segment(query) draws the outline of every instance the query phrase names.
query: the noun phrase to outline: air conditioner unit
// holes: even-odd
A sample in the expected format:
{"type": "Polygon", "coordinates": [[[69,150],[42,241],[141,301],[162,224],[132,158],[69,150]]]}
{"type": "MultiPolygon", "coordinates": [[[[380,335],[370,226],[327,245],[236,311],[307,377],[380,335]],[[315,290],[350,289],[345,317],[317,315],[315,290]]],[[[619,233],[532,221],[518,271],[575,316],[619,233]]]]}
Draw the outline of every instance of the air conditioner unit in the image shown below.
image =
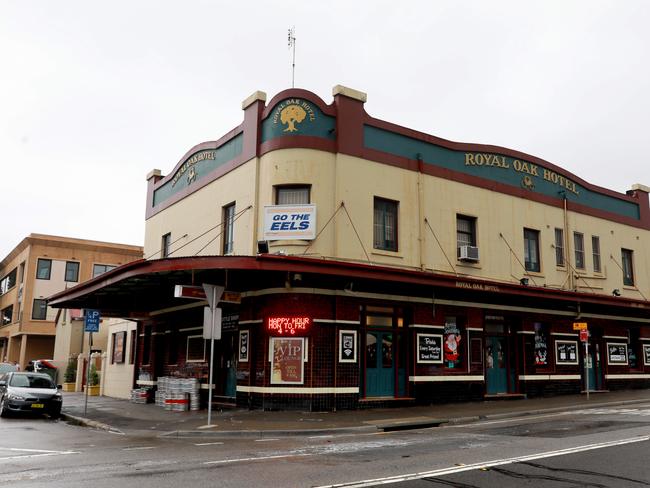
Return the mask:
{"type": "Polygon", "coordinates": [[[463,261],[471,261],[475,262],[479,260],[479,251],[478,247],[474,246],[461,246],[457,249],[459,249],[459,259],[463,261]]]}

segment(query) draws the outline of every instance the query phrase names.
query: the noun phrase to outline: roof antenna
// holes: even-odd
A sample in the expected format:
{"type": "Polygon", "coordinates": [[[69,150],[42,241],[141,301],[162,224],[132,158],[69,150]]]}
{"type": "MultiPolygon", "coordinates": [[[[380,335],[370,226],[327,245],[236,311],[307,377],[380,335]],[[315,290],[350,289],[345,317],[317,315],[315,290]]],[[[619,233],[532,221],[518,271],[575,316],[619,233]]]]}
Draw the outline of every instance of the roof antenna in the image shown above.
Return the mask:
{"type": "Polygon", "coordinates": [[[296,43],[295,30],[295,26],[294,26],[288,30],[288,45],[289,49],[293,48],[292,65],[292,88],[296,87],[295,86],[295,49],[296,43]]]}

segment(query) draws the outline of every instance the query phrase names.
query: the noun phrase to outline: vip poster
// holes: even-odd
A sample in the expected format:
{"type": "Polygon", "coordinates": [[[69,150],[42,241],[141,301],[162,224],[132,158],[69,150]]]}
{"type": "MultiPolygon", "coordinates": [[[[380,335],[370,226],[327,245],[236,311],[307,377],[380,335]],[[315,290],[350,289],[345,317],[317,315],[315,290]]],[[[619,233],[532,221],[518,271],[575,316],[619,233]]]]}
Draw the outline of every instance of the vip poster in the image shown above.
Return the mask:
{"type": "Polygon", "coordinates": [[[356,362],[357,358],[357,332],[348,330],[339,330],[339,362],[356,362]]]}
{"type": "Polygon", "coordinates": [[[442,351],[442,342],[443,336],[438,334],[417,334],[417,362],[420,363],[439,364],[443,362],[442,351]]]}
{"type": "Polygon", "coordinates": [[[628,365],[627,344],[621,343],[607,343],[608,359],[608,364],[615,364],[628,365]]]}
{"type": "Polygon", "coordinates": [[[270,339],[272,342],[272,365],[271,384],[304,384],[304,361],[303,363],[305,338],[282,338],[274,337],[270,339]]]}
{"type": "Polygon", "coordinates": [[[578,355],[578,345],[577,341],[570,341],[556,340],[556,364],[561,364],[574,365],[579,364],[578,355]]]}

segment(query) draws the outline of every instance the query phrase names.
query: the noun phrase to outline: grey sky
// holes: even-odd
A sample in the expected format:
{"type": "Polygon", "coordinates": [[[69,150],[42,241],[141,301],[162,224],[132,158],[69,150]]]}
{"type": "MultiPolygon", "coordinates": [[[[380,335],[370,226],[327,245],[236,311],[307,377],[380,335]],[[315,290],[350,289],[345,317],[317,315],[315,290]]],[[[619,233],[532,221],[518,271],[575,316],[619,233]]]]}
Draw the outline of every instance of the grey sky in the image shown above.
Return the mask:
{"type": "Polygon", "coordinates": [[[368,93],[366,109],[370,115],[450,140],[501,145],[541,157],[597,185],[624,193],[634,183],[650,184],[647,147],[650,106],[650,1],[427,1],[419,2],[353,1],[329,2],[288,1],[232,2],[202,1],[46,1],[0,0],[0,155],[2,190],[0,260],[27,234],[34,232],[142,245],[144,237],[145,174],[157,167],[166,175],[192,145],[219,137],[242,121],[241,101],[258,88],[271,96],[291,85],[291,57],[287,45],[287,29],[295,24],[297,41],[296,86],[313,91],[330,104],[332,86],[342,84],[368,93]]]}

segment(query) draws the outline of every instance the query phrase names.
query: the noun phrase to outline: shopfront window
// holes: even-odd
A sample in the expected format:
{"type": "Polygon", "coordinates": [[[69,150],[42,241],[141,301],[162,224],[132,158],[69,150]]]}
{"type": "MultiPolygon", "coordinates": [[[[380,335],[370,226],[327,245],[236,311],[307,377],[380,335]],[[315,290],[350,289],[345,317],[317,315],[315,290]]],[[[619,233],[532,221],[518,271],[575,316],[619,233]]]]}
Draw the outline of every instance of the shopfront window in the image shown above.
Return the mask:
{"type": "Polygon", "coordinates": [[[444,360],[444,365],[450,369],[458,369],[463,367],[465,354],[465,348],[464,339],[460,322],[459,317],[453,316],[446,316],[445,318],[443,344],[444,360]]]}
{"type": "Polygon", "coordinates": [[[543,368],[548,366],[548,329],[543,323],[535,323],[534,326],[535,331],[534,340],[534,365],[538,368],[543,368]]]}

